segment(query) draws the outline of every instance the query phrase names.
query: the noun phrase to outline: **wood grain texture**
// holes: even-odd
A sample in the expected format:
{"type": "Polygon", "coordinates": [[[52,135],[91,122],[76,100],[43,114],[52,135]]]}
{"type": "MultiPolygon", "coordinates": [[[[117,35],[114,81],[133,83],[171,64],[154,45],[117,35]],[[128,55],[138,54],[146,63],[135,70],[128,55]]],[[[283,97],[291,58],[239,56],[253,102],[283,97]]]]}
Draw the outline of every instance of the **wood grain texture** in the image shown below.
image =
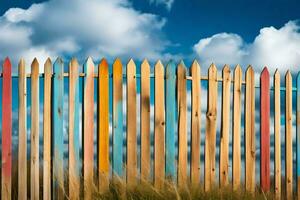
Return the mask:
{"type": "Polygon", "coordinates": [[[252,67],[250,65],[246,71],[246,84],[245,107],[245,186],[247,192],[254,193],[255,191],[255,79],[255,75],[252,67]]]}
{"type": "Polygon", "coordinates": [[[181,61],[178,66],[177,71],[177,86],[178,114],[178,185],[179,187],[183,187],[187,186],[187,153],[188,155],[187,148],[187,113],[186,92],[186,68],[183,62],[184,61],[181,61]]]}
{"type": "Polygon", "coordinates": [[[51,190],[51,179],[52,181],[51,174],[51,143],[52,139],[51,130],[51,126],[52,122],[51,117],[51,94],[52,86],[51,88],[52,80],[52,64],[50,59],[48,58],[45,63],[44,66],[44,113],[43,117],[44,121],[43,126],[43,176],[43,198],[49,200],[50,200],[52,195],[51,190]]]}
{"type": "Polygon", "coordinates": [[[297,113],[296,118],[297,116],[296,122],[297,120],[296,128],[297,132],[296,134],[297,142],[296,146],[297,150],[296,149],[297,159],[296,158],[297,166],[297,196],[299,200],[300,198],[300,73],[298,73],[297,78],[297,113]]]}
{"type": "Polygon", "coordinates": [[[264,192],[268,192],[270,189],[270,76],[267,68],[265,67],[261,74],[260,81],[260,99],[261,97],[260,104],[260,116],[261,114],[260,123],[260,132],[261,130],[260,139],[260,153],[261,151],[260,158],[260,180],[261,188],[264,192]]]}
{"type": "Polygon", "coordinates": [[[79,65],[76,59],[74,57],[69,64],[69,74],[70,72],[69,79],[69,198],[73,200],[74,199],[79,199],[80,191],[80,175],[81,177],[80,168],[80,145],[79,141],[80,137],[79,126],[80,122],[79,113],[80,106],[79,101],[79,65]]]}
{"type": "Polygon", "coordinates": [[[222,120],[221,127],[220,149],[220,166],[219,170],[220,186],[221,188],[227,186],[229,181],[228,173],[229,167],[229,142],[230,120],[230,92],[231,80],[230,69],[228,65],[225,65],[222,72],[223,81],[222,84],[222,113],[221,122],[222,120]]]}
{"type": "Polygon", "coordinates": [[[99,191],[104,192],[108,190],[109,182],[109,169],[110,165],[109,158],[109,67],[106,59],[102,59],[98,66],[98,72],[99,76],[98,81],[98,103],[99,107],[98,122],[98,127],[99,125],[98,132],[99,143],[98,150],[99,153],[98,158],[98,165],[99,191]]]}
{"type": "Polygon", "coordinates": [[[39,199],[39,64],[36,58],[35,58],[32,63],[31,68],[31,159],[30,157],[31,163],[31,176],[30,174],[31,182],[30,180],[31,186],[31,199],[39,199]]]}
{"type": "Polygon", "coordinates": [[[113,148],[113,154],[112,165],[113,175],[116,177],[122,177],[123,175],[123,101],[122,103],[123,96],[122,89],[123,79],[122,64],[120,59],[116,59],[114,63],[113,64],[113,148]]]}
{"type": "Polygon", "coordinates": [[[18,78],[19,100],[19,106],[18,115],[19,119],[18,124],[18,130],[19,134],[18,139],[19,140],[18,147],[18,199],[21,200],[26,200],[27,198],[27,116],[27,108],[26,99],[27,95],[26,88],[26,72],[25,63],[24,59],[21,59],[18,66],[18,72],[19,80],[18,78]]]}
{"type": "Polygon", "coordinates": [[[84,199],[92,199],[93,178],[94,164],[94,157],[93,159],[94,153],[93,145],[94,125],[94,76],[93,78],[94,70],[94,64],[90,56],[84,64],[84,73],[86,73],[84,80],[84,84],[83,88],[84,92],[83,109],[83,131],[84,129],[83,136],[83,169],[84,191],[84,199]]]}
{"type": "Polygon", "coordinates": [[[177,128],[176,115],[176,100],[175,102],[176,96],[176,67],[173,61],[167,64],[166,69],[166,98],[166,142],[165,146],[166,154],[166,178],[172,181],[175,181],[176,173],[176,168],[175,164],[176,156],[175,158],[176,152],[175,141],[177,128]]]}
{"type": "Polygon", "coordinates": [[[235,190],[239,190],[240,188],[241,174],[241,109],[242,79],[242,71],[241,66],[237,65],[234,71],[233,102],[233,123],[232,121],[233,127],[233,151],[232,149],[233,154],[232,165],[232,181],[233,189],[235,190]]]}
{"type": "Polygon", "coordinates": [[[217,126],[216,122],[217,114],[217,93],[218,89],[217,78],[217,70],[216,66],[213,64],[209,67],[208,72],[208,86],[207,103],[206,124],[205,147],[205,181],[204,183],[205,191],[209,191],[210,189],[214,187],[215,179],[215,164],[216,142],[216,130],[217,126]]]}
{"type": "Polygon", "coordinates": [[[165,104],[164,81],[164,68],[160,60],[155,65],[155,106],[154,139],[154,186],[159,189],[163,187],[164,186],[165,176],[165,104]]]}
{"type": "Polygon", "coordinates": [[[11,193],[11,187],[12,165],[12,78],[11,74],[12,68],[9,58],[6,58],[4,61],[2,71],[3,75],[2,86],[2,163],[1,167],[2,175],[2,188],[1,195],[2,199],[7,199],[7,200],[11,199],[12,194],[11,193]]]}
{"type": "Polygon", "coordinates": [[[141,101],[140,99],[141,105],[141,158],[141,179],[144,181],[149,181],[150,177],[151,165],[150,166],[151,160],[151,154],[150,147],[151,143],[150,134],[150,66],[147,60],[144,60],[141,65],[141,101]]]}
{"type": "Polygon", "coordinates": [[[127,106],[127,171],[126,169],[127,175],[127,185],[130,186],[136,185],[137,181],[137,129],[136,131],[137,126],[137,122],[136,97],[136,67],[134,62],[131,58],[127,65],[127,102],[126,100],[127,106]]]}
{"type": "Polygon", "coordinates": [[[200,153],[201,137],[200,139],[201,133],[201,78],[200,80],[201,74],[200,67],[197,61],[193,61],[190,71],[191,71],[192,81],[192,99],[191,126],[191,170],[190,168],[191,183],[195,186],[199,187],[198,186],[200,182],[200,153]]]}
{"type": "Polygon", "coordinates": [[[58,57],[53,66],[53,73],[52,104],[52,113],[53,125],[52,123],[53,143],[53,198],[58,199],[64,199],[64,174],[63,155],[64,151],[63,122],[63,117],[64,107],[63,109],[64,101],[64,82],[63,76],[64,66],[63,61],[58,57]]]}
{"type": "Polygon", "coordinates": [[[286,189],[286,198],[288,199],[292,199],[293,197],[293,151],[292,144],[293,146],[292,139],[293,141],[292,130],[292,77],[290,72],[289,70],[286,74],[285,78],[286,84],[286,95],[285,126],[285,156],[286,160],[285,165],[285,169],[286,183],[285,181],[286,189]]]}
{"type": "Polygon", "coordinates": [[[281,110],[280,89],[280,74],[278,70],[277,69],[274,75],[274,131],[275,151],[275,178],[275,186],[274,184],[275,190],[275,197],[277,200],[281,199],[281,110]]]}

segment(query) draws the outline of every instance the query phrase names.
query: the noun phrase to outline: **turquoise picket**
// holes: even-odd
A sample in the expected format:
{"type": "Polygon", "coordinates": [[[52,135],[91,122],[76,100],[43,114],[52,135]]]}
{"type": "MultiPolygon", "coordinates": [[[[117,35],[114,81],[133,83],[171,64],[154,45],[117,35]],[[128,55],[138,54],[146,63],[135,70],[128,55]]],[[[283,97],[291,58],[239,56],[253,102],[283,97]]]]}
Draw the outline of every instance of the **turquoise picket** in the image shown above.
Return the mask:
{"type": "Polygon", "coordinates": [[[175,102],[176,96],[176,66],[173,61],[171,61],[167,64],[166,71],[166,137],[166,147],[165,145],[166,151],[166,177],[175,180],[176,173],[175,164],[175,146],[176,124],[176,100],[175,102]]]}
{"type": "MultiPolygon", "coordinates": [[[[300,184],[300,182],[298,182],[300,175],[300,71],[297,76],[297,121],[296,119],[297,123],[296,127],[297,131],[297,149],[297,167],[297,184],[299,184],[300,184]]],[[[299,185],[298,186],[299,189],[299,185]]],[[[299,193],[298,194],[299,196],[299,193]]]]}
{"type": "Polygon", "coordinates": [[[64,179],[63,156],[64,149],[63,136],[63,115],[64,93],[64,84],[63,80],[64,66],[63,62],[61,58],[57,58],[54,64],[53,69],[54,74],[53,75],[53,80],[52,103],[53,134],[53,164],[54,162],[53,171],[53,198],[57,199],[63,197],[64,193],[63,188],[64,179]]]}

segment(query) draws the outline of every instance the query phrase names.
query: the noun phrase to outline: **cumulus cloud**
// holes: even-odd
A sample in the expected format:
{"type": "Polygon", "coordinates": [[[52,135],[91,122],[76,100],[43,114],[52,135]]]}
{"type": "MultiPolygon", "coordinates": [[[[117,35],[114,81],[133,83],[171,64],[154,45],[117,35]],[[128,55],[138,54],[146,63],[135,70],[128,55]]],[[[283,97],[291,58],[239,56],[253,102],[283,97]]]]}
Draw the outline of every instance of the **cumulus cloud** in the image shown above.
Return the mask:
{"type": "Polygon", "coordinates": [[[152,5],[153,3],[157,5],[161,5],[165,6],[168,11],[170,11],[174,2],[174,0],[149,0],[152,5]]]}
{"type": "Polygon", "coordinates": [[[277,67],[281,72],[289,68],[293,71],[297,71],[297,69],[300,65],[300,27],[297,21],[290,21],[282,27],[278,29],[271,27],[262,28],[252,43],[246,43],[239,35],[231,33],[220,33],[207,38],[201,39],[193,48],[194,52],[198,55],[201,62],[206,66],[213,62],[214,62],[218,65],[230,64],[231,65],[241,64],[245,67],[250,64],[256,68],[261,70],[264,66],[268,66],[273,72],[277,67]]]}
{"type": "Polygon", "coordinates": [[[133,55],[138,59],[146,57],[149,59],[156,59],[163,56],[164,52],[169,43],[160,29],[167,23],[165,19],[153,14],[146,13],[142,13],[134,9],[127,0],[119,0],[105,1],[91,0],[88,4],[83,0],[75,0],[71,3],[66,0],[52,0],[33,5],[27,9],[16,8],[12,8],[6,11],[4,15],[0,17],[0,57],[9,56],[16,58],[25,57],[27,61],[32,60],[36,55],[42,63],[47,57],[66,56],[64,57],[77,56],[82,57],[91,56],[95,58],[121,56],[119,57],[128,58],[133,55]]]}

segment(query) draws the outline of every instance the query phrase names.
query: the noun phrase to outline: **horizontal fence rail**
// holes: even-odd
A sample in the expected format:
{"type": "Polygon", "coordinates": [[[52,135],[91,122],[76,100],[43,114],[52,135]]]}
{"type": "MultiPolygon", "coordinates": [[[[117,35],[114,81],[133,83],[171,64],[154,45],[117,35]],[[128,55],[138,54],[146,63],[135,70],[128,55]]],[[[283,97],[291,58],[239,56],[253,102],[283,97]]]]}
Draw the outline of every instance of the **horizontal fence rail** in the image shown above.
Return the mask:
{"type": "Polygon", "coordinates": [[[255,71],[250,65],[245,71],[238,65],[232,70],[227,64],[220,72],[213,63],[208,69],[208,75],[204,77],[197,60],[188,69],[182,61],[177,65],[171,60],[165,67],[160,60],[154,66],[154,73],[152,74],[150,65],[146,59],[138,67],[132,59],[124,66],[119,58],[115,60],[111,67],[104,58],[97,66],[90,57],[81,67],[75,58],[68,63],[69,71],[65,72],[65,62],[59,58],[52,64],[49,58],[42,67],[35,58],[31,65],[31,73],[26,73],[25,61],[20,59],[17,75],[12,75],[12,65],[9,58],[5,58],[0,76],[2,80],[2,138],[1,193],[2,199],[13,199],[12,188],[17,188],[18,199],[38,199],[42,197],[46,199],[62,199],[65,195],[72,199],[91,199],[95,185],[101,191],[107,191],[110,180],[124,180],[130,188],[142,181],[153,183],[157,189],[162,189],[167,182],[172,182],[182,189],[190,184],[208,191],[216,187],[225,188],[230,187],[234,190],[244,190],[251,193],[257,191],[274,192],[276,199],[285,198],[292,199],[294,194],[300,195],[300,75],[298,75],[294,87],[291,72],[287,72],[282,85],[280,73],[276,71],[272,79],[266,66],[261,73],[259,87],[255,83],[255,71]],[[18,98],[18,139],[17,143],[18,185],[12,181],[13,152],[14,148],[13,143],[12,103],[14,98],[18,98]],[[13,78],[18,78],[18,95],[12,86],[13,78]],[[285,151],[284,156],[285,172],[282,174],[282,146],[285,151]],[[30,106],[30,125],[27,120],[28,99],[30,106]],[[293,152],[296,156],[296,172],[293,171],[293,152]],[[27,79],[30,79],[30,95],[27,90],[27,79]],[[30,146],[30,155],[27,151],[28,139],[30,146]],[[296,149],[292,146],[296,135],[296,149]],[[41,95],[43,100],[41,113],[40,102],[41,95]],[[64,123],[69,124],[65,134],[64,123]],[[297,112],[295,121],[293,112],[297,112]],[[292,98],[295,91],[297,98],[292,98]],[[40,182],[40,171],[43,178],[40,182]],[[67,156],[63,155],[67,148],[67,156]],[[43,68],[44,73],[38,73],[43,68]],[[40,120],[43,125],[40,130],[40,120]],[[43,138],[40,144],[40,134],[43,138]],[[283,180],[285,187],[281,188],[283,180]]]}

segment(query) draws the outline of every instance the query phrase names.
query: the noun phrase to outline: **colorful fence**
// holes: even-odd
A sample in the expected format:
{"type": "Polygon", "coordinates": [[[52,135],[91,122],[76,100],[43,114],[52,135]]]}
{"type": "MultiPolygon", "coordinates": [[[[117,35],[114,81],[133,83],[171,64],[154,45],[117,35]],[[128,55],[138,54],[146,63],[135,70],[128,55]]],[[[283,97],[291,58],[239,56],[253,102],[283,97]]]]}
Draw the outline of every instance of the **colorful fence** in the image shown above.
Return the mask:
{"type": "MultiPolygon", "coordinates": [[[[285,175],[285,194],[288,199],[293,198],[293,163],[293,156],[292,91],[297,90],[297,118],[300,119],[300,75],[297,79],[297,87],[293,87],[291,73],[287,72],[285,79],[285,87],[281,87],[279,71],[274,74],[274,85],[270,87],[270,77],[267,67],[262,72],[260,78],[260,95],[255,93],[255,73],[250,65],[245,73],[245,82],[241,67],[237,65],[232,74],[228,65],[223,68],[222,77],[218,77],[218,71],[213,63],[209,68],[207,77],[201,76],[200,67],[196,61],[191,64],[189,76],[183,61],[176,67],[172,61],[165,66],[159,61],[154,65],[154,74],[151,74],[150,65],[146,60],[141,63],[140,75],[136,73],[136,66],[133,60],[129,60],[124,73],[121,61],[117,58],[112,66],[111,74],[106,60],[102,59],[98,66],[98,74],[94,73],[95,65],[90,57],[83,66],[83,73],[79,72],[80,67],[75,58],[70,61],[68,73],[64,72],[64,62],[59,58],[52,64],[49,58],[44,65],[44,74],[39,73],[40,66],[36,59],[32,62],[30,74],[26,74],[25,63],[22,59],[18,67],[18,131],[18,191],[19,199],[27,199],[27,168],[30,167],[30,194],[33,199],[38,199],[42,194],[44,199],[62,198],[66,191],[72,191],[67,194],[71,199],[78,199],[80,195],[80,188],[84,187],[84,198],[91,199],[92,185],[97,185],[101,191],[107,189],[110,178],[119,177],[124,178],[129,186],[133,186],[141,180],[153,182],[155,187],[163,188],[165,180],[177,182],[180,188],[190,183],[200,187],[200,165],[204,162],[204,189],[208,191],[217,186],[226,188],[231,183],[234,190],[245,189],[250,192],[254,192],[258,182],[255,178],[256,151],[255,128],[255,107],[260,107],[260,186],[263,191],[275,191],[276,198],[280,199],[282,194],[281,185],[282,175],[285,175]],[[68,147],[68,159],[64,159],[63,115],[64,109],[64,85],[67,78],[69,82],[68,105],[69,110],[68,147]],[[27,105],[26,78],[31,80],[31,99],[30,166],[27,165],[27,122],[26,115],[27,105]],[[285,174],[281,174],[281,133],[281,91],[285,91],[285,174]],[[201,123],[201,99],[203,86],[201,80],[207,83],[207,101],[206,124],[201,123]],[[39,79],[42,75],[44,83],[43,87],[44,104],[43,117],[43,132],[39,132],[40,109],[39,104],[40,90],[39,79]],[[187,123],[187,82],[191,84],[191,124],[187,123]],[[123,84],[126,84],[126,127],[123,126],[123,84]],[[150,132],[151,116],[151,95],[154,95],[154,135],[150,132]],[[138,95],[137,88],[140,82],[140,133],[137,129],[138,116],[137,101],[138,95]],[[274,159],[274,189],[271,188],[270,163],[271,155],[274,159]],[[274,130],[274,154],[270,153],[270,129],[274,130]],[[220,113],[221,119],[220,140],[217,140],[217,117],[220,113]],[[222,84],[221,111],[218,110],[218,87],[222,84]],[[97,92],[97,121],[94,120],[94,96],[97,92]],[[200,156],[201,140],[205,140],[204,161],[200,156]],[[43,162],[43,183],[39,182],[39,169],[43,162]],[[274,109],[274,127],[270,126],[271,109],[274,109]],[[200,137],[201,127],[205,127],[205,138],[200,137]],[[43,134],[42,150],[39,144],[39,134],[43,134]],[[126,159],[123,159],[124,149],[123,144],[126,140],[126,159]],[[260,97],[260,105],[255,105],[256,95],[260,97]],[[82,92],[79,84],[82,77],[84,78],[82,92]],[[110,114],[112,115],[112,133],[110,133],[110,114]],[[154,79],[154,91],[151,91],[151,79],[154,79]],[[93,138],[95,126],[97,130],[97,138],[93,138]],[[245,163],[245,170],[240,166],[243,159],[245,163]],[[272,96],[274,103],[270,104],[271,99],[270,90],[274,94],[272,96]],[[154,146],[154,157],[152,160],[151,151],[154,146]],[[98,166],[96,175],[94,175],[94,166],[98,166]],[[39,152],[43,153],[42,160],[39,160],[39,152]],[[151,173],[151,162],[153,162],[153,177],[151,173]],[[228,172],[232,164],[232,177],[228,172]],[[97,150],[92,146],[97,140],[97,150]],[[246,174],[243,182],[241,178],[242,173],[246,174]],[[81,121],[83,129],[81,133],[79,127],[81,121]],[[232,145],[228,140],[232,133],[232,145]],[[232,159],[228,152],[232,147],[232,159]],[[64,182],[68,182],[68,189],[64,187],[64,182]],[[220,161],[217,172],[216,160],[220,161]],[[242,142],[242,131],[246,140],[242,142]],[[82,106],[82,120],[79,112],[82,106]],[[99,178],[94,184],[94,176],[99,178]],[[245,152],[241,152],[243,143],[245,152]],[[94,85],[97,78],[99,85],[94,85]],[[122,128],[126,128],[126,136],[122,128]],[[113,108],[110,113],[110,103],[113,108]],[[82,105],[79,98],[83,98],[82,105]],[[154,143],[150,142],[154,136],[154,143]],[[219,153],[215,152],[219,146],[219,153]],[[80,145],[81,135],[83,140],[80,145]],[[215,178],[218,173],[219,179],[215,178]],[[232,111],[232,122],[230,116],[232,111]]],[[[12,94],[12,67],[8,58],[3,62],[2,81],[2,199],[10,199],[12,184],[12,97],[16,98],[16,93],[12,94]]],[[[297,153],[297,183],[299,194],[300,176],[300,120],[297,120],[297,149],[293,150],[297,153]]]]}

